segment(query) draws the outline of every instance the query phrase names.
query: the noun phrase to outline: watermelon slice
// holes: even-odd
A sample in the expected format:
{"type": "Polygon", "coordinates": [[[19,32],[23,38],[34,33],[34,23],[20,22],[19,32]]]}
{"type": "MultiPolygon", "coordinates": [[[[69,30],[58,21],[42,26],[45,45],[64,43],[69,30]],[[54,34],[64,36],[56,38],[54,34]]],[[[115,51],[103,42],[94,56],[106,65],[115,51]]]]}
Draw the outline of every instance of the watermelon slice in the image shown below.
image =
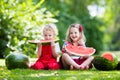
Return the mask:
{"type": "Polygon", "coordinates": [[[27,42],[34,43],[49,43],[53,41],[55,41],[55,42],[59,40],[30,40],[27,42]]]}
{"type": "Polygon", "coordinates": [[[105,52],[107,53],[103,53],[102,56],[104,58],[108,59],[110,61],[114,61],[115,57],[115,55],[110,52],[105,52]]]}
{"type": "Polygon", "coordinates": [[[89,56],[94,54],[95,53],[95,49],[91,47],[87,47],[77,46],[70,45],[66,45],[65,47],[66,51],[72,54],[79,56],[89,56]]]}

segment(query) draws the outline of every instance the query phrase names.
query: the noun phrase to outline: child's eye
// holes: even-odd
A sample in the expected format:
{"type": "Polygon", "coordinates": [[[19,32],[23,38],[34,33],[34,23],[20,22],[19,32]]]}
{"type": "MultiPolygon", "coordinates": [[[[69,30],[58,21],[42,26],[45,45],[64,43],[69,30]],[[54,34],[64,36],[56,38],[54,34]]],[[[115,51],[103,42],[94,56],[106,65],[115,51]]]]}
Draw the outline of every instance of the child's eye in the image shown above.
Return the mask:
{"type": "Polygon", "coordinates": [[[73,34],[71,31],[70,34],[73,34]]]}
{"type": "Polygon", "coordinates": [[[74,33],[77,34],[77,32],[74,33]]]}
{"type": "Polygon", "coordinates": [[[48,35],[43,35],[46,36],[48,35]]]}
{"type": "Polygon", "coordinates": [[[51,37],[53,35],[48,35],[51,37]]]}

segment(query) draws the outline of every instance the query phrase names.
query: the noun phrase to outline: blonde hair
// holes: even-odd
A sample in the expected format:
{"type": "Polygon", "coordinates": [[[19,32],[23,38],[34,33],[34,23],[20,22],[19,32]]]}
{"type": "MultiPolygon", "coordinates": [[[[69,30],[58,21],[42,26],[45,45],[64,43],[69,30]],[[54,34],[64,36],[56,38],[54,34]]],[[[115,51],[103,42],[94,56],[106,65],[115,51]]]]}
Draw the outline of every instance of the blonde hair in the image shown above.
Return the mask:
{"type": "Polygon", "coordinates": [[[47,31],[51,31],[55,34],[53,35],[56,36],[58,35],[58,30],[55,24],[45,24],[47,25],[43,26],[43,33],[47,31]]]}
{"type": "Polygon", "coordinates": [[[80,24],[74,23],[76,24],[71,24],[68,29],[67,32],[66,37],[66,41],[70,42],[71,44],[72,42],[72,41],[70,37],[70,29],[73,27],[77,28],[78,30],[79,28],[79,33],[83,34],[82,35],[81,39],[77,42],[80,44],[82,40],[83,41],[86,42],[86,38],[84,34],[84,31],[82,29],[80,32],[80,26],[83,26],[80,24]]]}

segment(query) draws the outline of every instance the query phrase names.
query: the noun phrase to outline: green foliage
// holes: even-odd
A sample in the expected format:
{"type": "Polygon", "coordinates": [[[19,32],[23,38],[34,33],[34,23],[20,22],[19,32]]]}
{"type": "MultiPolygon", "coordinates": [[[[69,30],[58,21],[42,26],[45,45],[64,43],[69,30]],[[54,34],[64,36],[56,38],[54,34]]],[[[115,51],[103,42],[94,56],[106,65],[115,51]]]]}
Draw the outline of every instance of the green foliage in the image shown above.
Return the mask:
{"type": "Polygon", "coordinates": [[[84,30],[87,41],[86,45],[94,47],[96,49],[97,53],[102,50],[107,50],[111,49],[113,50],[118,49],[119,45],[119,39],[116,43],[112,43],[112,40],[117,33],[117,31],[119,28],[119,12],[120,8],[116,6],[119,6],[119,0],[91,0],[51,0],[4,0],[0,0],[0,42],[1,40],[0,49],[0,57],[4,57],[10,52],[17,51],[21,52],[30,56],[33,56],[36,46],[35,44],[30,44],[29,45],[28,40],[33,39],[41,39],[41,31],[42,25],[46,24],[47,23],[56,23],[58,27],[59,31],[60,43],[61,48],[64,40],[65,40],[66,32],[70,24],[75,23],[79,23],[83,25],[84,30]],[[103,17],[102,18],[95,16],[97,17],[92,17],[88,10],[88,6],[91,5],[95,5],[104,7],[106,11],[103,17]],[[112,27],[110,26],[115,25],[112,27]]]}
{"type": "Polygon", "coordinates": [[[47,23],[54,23],[58,21],[52,17],[54,17],[54,16],[51,12],[46,10],[46,8],[40,8],[41,4],[43,4],[44,0],[39,1],[36,5],[32,0],[1,0],[0,3],[0,35],[0,42],[1,40],[2,44],[0,44],[0,56],[4,57],[5,56],[11,51],[17,51],[22,52],[26,54],[33,54],[35,50],[36,45],[29,44],[28,41],[28,40],[33,39],[41,39],[41,26],[47,23]]]}
{"type": "Polygon", "coordinates": [[[120,42],[119,38],[120,28],[120,9],[119,4],[120,6],[120,0],[106,0],[105,3],[106,4],[102,6],[106,9],[105,12],[103,19],[105,21],[106,25],[106,30],[105,34],[106,38],[105,37],[105,42],[107,42],[106,45],[108,48],[108,50],[114,50],[112,51],[116,50],[120,50],[120,46],[119,48],[120,42]]]}
{"type": "MultiPolygon", "coordinates": [[[[59,34],[61,41],[60,43],[62,47],[63,42],[64,38],[65,40],[66,32],[70,24],[74,23],[78,23],[82,24],[84,29],[87,40],[87,46],[91,46],[95,48],[97,52],[98,52],[104,49],[103,41],[104,36],[104,32],[101,28],[103,27],[104,23],[102,19],[95,17],[91,17],[91,15],[89,13],[88,8],[87,10],[88,5],[92,4],[92,1],[91,2],[87,0],[62,0],[64,1],[60,0],[53,0],[52,2],[48,0],[46,2],[45,0],[44,6],[45,6],[52,12],[56,15],[56,19],[60,20],[59,21],[57,24],[59,29],[59,34]]],[[[94,0],[93,2],[96,1],[95,3],[97,4],[97,2],[98,1],[94,0]]]]}
{"type": "Polygon", "coordinates": [[[85,33],[87,40],[86,44],[87,42],[87,46],[91,46],[95,48],[98,53],[100,53],[98,52],[104,49],[104,43],[103,42],[104,38],[104,34],[103,30],[100,29],[102,28],[104,24],[104,22],[100,21],[102,20],[95,17],[94,18],[86,20],[87,23],[84,23],[84,28],[85,26],[84,30],[85,28],[85,33]]]}
{"type": "Polygon", "coordinates": [[[7,34],[9,33],[9,29],[7,25],[8,24],[10,24],[10,20],[7,15],[6,18],[3,16],[5,15],[0,12],[0,20],[1,18],[0,25],[0,43],[1,41],[0,48],[0,58],[3,58],[3,54],[5,54],[5,53],[10,51],[7,46],[9,40],[7,34]],[[3,27],[3,25],[4,25],[4,26],[3,27]],[[7,30],[8,30],[8,31],[7,32],[7,30]]]}

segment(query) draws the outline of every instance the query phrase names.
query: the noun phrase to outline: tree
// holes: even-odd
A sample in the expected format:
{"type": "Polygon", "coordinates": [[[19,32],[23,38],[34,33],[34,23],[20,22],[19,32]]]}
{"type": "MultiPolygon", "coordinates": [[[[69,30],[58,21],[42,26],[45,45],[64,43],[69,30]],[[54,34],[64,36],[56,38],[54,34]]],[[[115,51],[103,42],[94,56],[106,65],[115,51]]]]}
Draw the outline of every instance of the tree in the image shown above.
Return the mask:
{"type": "Polygon", "coordinates": [[[45,7],[55,14],[57,14],[55,18],[59,20],[57,24],[59,29],[59,31],[61,42],[61,47],[63,43],[62,40],[66,39],[65,38],[66,34],[65,34],[67,29],[70,24],[75,23],[81,23],[83,26],[85,33],[85,34],[87,38],[87,46],[91,46],[95,48],[96,48],[97,52],[100,52],[98,51],[103,50],[103,39],[104,33],[101,29],[101,28],[104,24],[103,20],[99,18],[95,17],[91,17],[91,15],[89,13],[88,8],[87,10],[88,5],[92,4],[92,2],[96,3],[97,4],[96,2],[93,2],[97,0],[94,0],[90,2],[89,0],[52,0],[52,3],[50,0],[46,0],[44,4],[45,7]]]}
{"type": "Polygon", "coordinates": [[[1,40],[0,49],[0,57],[4,57],[11,52],[15,51],[24,53],[28,55],[30,55],[34,53],[36,45],[29,44],[28,41],[28,40],[33,39],[40,39],[41,35],[40,30],[41,30],[41,26],[47,23],[54,23],[58,21],[52,17],[54,17],[54,15],[52,13],[44,8],[40,8],[41,4],[43,4],[44,0],[39,1],[36,5],[32,0],[1,0],[0,3],[0,35],[0,42],[1,40]]]}
{"type": "Polygon", "coordinates": [[[104,18],[103,18],[106,24],[106,28],[107,26],[106,31],[106,37],[108,38],[106,38],[108,50],[120,50],[119,44],[120,46],[120,41],[119,37],[120,37],[119,35],[120,31],[120,7],[119,9],[120,1],[118,0],[107,0],[106,2],[105,0],[106,7],[105,5],[106,11],[104,15],[104,18]]]}

